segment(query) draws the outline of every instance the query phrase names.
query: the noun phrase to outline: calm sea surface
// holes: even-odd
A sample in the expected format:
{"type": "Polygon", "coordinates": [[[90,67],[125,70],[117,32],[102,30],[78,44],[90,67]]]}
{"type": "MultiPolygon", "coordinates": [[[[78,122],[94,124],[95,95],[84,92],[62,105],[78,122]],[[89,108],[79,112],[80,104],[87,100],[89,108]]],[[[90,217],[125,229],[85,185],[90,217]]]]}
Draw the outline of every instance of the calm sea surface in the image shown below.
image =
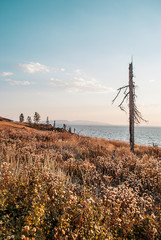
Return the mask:
{"type": "MultiPolygon", "coordinates": [[[[73,133],[75,127],[76,131],[74,131],[80,135],[84,135],[86,136],[102,138],[110,140],[117,140],[129,142],[129,131],[128,127],[124,126],[93,126],[79,125],[71,126],[72,130],[73,133]]],[[[151,146],[154,144],[159,145],[157,146],[161,147],[161,127],[135,127],[135,143],[138,144],[144,145],[151,146]]]]}

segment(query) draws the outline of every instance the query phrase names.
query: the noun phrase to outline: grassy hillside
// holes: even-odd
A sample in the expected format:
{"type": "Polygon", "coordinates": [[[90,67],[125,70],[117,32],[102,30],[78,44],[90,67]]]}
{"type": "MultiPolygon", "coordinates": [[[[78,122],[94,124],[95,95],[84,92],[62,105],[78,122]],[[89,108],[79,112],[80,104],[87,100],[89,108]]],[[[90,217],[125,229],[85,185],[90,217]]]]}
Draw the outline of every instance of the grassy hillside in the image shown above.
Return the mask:
{"type": "Polygon", "coordinates": [[[25,125],[1,121],[0,124],[0,239],[60,239],[64,240],[69,239],[138,239],[161,239],[161,149],[157,148],[137,146],[134,154],[129,151],[129,145],[125,143],[104,140],[80,136],[64,132],[55,132],[43,131],[32,129],[25,125]]]}

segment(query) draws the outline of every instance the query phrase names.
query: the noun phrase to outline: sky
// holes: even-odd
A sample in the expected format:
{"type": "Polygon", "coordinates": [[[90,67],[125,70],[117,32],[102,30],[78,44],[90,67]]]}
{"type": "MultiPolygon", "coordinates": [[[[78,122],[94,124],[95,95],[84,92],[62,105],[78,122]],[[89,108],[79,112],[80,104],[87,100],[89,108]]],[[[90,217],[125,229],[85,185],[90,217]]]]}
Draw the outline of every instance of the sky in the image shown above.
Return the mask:
{"type": "Polygon", "coordinates": [[[138,0],[132,1],[124,0],[30,0],[0,0],[0,115],[18,121],[20,113],[24,114],[26,120],[28,115],[33,118],[35,112],[39,113],[42,120],[46,120],[47,116],[52,120],[84,120],[102,122],[117,125],[128,125],[128,103],[125,103],[127,113],[122,112],[118,107],[123,95],[118,98],[116,102],[112,104],[113,99],[117,93],[118,88],[128,84],[128,66],[133,56],[134,72],[137,98],[136,103],[143,116],[149,122],[141,124],[147,126],[161,126],[161,11],[161,0],[138,0]]]}

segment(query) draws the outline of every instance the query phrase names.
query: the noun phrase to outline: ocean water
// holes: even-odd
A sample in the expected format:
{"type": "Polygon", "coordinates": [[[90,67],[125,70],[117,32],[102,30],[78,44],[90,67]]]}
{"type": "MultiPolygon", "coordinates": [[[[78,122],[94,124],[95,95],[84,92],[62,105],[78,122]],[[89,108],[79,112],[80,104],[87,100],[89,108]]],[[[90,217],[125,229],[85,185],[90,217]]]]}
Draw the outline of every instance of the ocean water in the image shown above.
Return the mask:
{"type": "MultiPolygon", "coordinates": [[[[129,130],[128,126],[96,126],[78,125],[69,126],[72,128],[72,132],[74,132],[74,127],[75,129],[75,133],[86,136],[95,137],[111,140],[118,140],[122,141],[129,142],[129,130]]],[[[135,127],[135,143],[137,144],[149,146],[157,145],[161,148],[161,127],[135,127]]]]}

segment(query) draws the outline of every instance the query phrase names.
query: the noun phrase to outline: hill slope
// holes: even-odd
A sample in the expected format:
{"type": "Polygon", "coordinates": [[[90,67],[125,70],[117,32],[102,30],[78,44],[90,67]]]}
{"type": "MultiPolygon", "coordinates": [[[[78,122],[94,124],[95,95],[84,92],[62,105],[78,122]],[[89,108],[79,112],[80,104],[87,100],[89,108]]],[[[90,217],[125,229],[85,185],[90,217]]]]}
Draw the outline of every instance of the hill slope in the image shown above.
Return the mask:
{"type": "Polygon", "coordinates": [[[80,136],[66,132],[52,132],[33,129],[28,130],[25,124],[6,123],[1,125],[0,138],[0,224],[0,236],[2,239],[14,235],[16,239],[20,239],[24,235],[29,239],[33,238],[38,239],[103,239],[161,239],[161,149],[157,148],[136,146],[135,155],[129,151],[129,145],[125,143],[104,140],[80,136]]]}

